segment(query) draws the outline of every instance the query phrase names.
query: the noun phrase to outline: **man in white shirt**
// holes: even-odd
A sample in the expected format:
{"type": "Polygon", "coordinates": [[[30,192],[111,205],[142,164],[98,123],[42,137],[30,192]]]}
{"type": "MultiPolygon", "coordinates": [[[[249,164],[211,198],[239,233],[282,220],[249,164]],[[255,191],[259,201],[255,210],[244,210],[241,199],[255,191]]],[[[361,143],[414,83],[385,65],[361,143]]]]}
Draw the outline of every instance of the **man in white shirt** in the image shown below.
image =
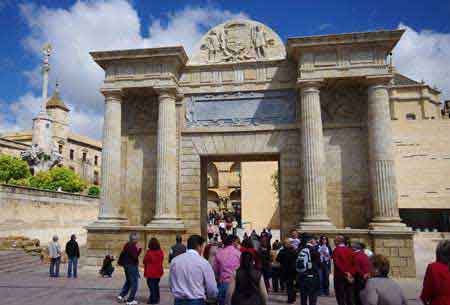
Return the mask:
{"type": "Polygon", "coordinates": [[[59,270],[61,258],[61,248],[58,242],[59,239],[57,235],[54,235],[51,242],[49,243],[48,247],[50,262],[50,270],[49,268],[50,277],[59,277],[59,270]]]}
{"type": "Polygon", "coordinates": [[[176,257],[172,261],[170,267],[169,283],[170,289],[175,299],[174,305],[205,305],[205,298],[215,298],[218,293],[217,284],[215,278],[214,272],[208,261],[201,256],[204,248],[205,240],[200,235],[191,235],[187,242],[187,252],[176,257]]]}

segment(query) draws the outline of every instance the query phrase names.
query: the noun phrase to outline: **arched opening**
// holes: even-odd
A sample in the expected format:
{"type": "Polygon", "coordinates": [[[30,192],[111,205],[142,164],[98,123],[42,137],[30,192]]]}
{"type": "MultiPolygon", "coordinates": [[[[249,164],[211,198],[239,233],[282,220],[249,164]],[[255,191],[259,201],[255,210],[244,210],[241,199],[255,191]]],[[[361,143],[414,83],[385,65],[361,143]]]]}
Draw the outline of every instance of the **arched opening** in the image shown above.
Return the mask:
{"type": "Polygon", "coordinates": [[[409,120],[416,120],[416,114],[412,113],[407,113],[406,115],[406,119],[409,120]]]}

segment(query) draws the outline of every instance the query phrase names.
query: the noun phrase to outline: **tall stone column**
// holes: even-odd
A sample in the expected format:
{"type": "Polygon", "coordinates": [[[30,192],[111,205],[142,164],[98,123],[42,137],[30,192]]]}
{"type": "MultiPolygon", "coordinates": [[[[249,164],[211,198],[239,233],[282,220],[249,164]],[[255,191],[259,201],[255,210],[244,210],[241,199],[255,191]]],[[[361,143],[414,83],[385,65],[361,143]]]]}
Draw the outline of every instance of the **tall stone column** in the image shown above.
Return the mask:
{"type": "Polygon", "coordinates": [[[158,119],[157,142],[157,157],[156,206],[154,220],[150,222],[147,226],[168,227],[178,228],[184,226],[177,216],[177,149],[176,126],[177,122],[176,109],[176,90],[159,90],[158,104],[158,119]]]}
{"type": "Polygon", "coordinates": [[[304,214],[300,227],[304,229],[311,228],[332,228],[333,226],[327,214],[326,177],[324,144],[320,102],[320,93],[319,89],[320,83],[307,83],[301,86],[301,116],[300,120],[301,128],[301,153],[303,173],[304,214]]]}
{"type": "Polygon", "coordinates": [[[121,197],[121,137],[121,119],[122,95],[120,90],[104,91],[105,102],[102,148],[102,163],[101,170],[102,177],[101,182],[100,209],[98,222],[113,223],[122,223],[127,221],[127,218],[122,215],[120,211],[121,197]]]}
{"type": "Polygon", "coordinates": [[[389,229],[398,228],[407,228],[404,224],[400,222],[397,198],[397,191],[393,149],[392,148],[392,133],[388,90],[386,85],[373,85],[369,87],[368,96],[368,125],[369,147],[370,183],[373,203],[373,218],[370,227],[374,229],[381,228],[389,229]]]}

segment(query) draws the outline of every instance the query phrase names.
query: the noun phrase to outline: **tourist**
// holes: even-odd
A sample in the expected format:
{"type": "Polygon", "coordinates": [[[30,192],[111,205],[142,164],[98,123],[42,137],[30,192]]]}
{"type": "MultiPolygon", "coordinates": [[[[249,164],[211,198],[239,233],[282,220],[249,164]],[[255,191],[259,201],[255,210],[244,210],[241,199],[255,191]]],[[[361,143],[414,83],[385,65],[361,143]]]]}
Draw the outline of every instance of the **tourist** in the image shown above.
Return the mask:
{"type": "Polygon", "coordinates": [[[320,274],[319,272],[321,294],[328,296],[330,295],[329,288],[329,282],[330,284],[329,278],[331,271],[331,262],[332,250],[329,244],[328,238],[325,236],[321,236],[319,241],[319,245],[318,249],[320,256],[320,274]]]}
{"type": "Polygon", "coordinates": [[[174,305],[205,305],[205,297],[214,298],[218,295],[217,284],[212,267],[201,255],[203,251],[205,240],[200,235],[191,235],[187,242],[187,252],[174,258],[170,266],[169,284],[171,292],[175,298],[174,305]]]}
{"type": "Polygon", "coordinates": [[[80,256],[80,253],[78,244],[76,240],[76,235],[72,234],[69,241],[66,244],[65,251],[67,255],[68,259],[68,272],[67,274],[68,278],[72,278],[72,271],[73,273],[73,278],[77,278],[77,266],[78,260],[80,256]]]}
{"type": "Polygon", "coordinates": [[[112,265],[113,260],[114,262],[114,257],[110,255],[106,255],[103,261],[102,266],[99,272],[102,277],[109,277],[111,278],[114,271],[114,267],[112,265]]]}
{"type": "Polygon", "coordinates": [[[161,250],[159,241],[155,238],[151,238],[148,245],[148,249],[145,256],[143,261],[144,267],[144,276],[146,279],[150,294],[149,293],[149,297],[148,304],[158,304],[160,300],[160,290],[159,285],[160,279],[163,274],[163,265],[164,255],[162,250],[161,250]]]}
{"type": "Polygon", "coordinates": [[[444,240],[439,243],[436,250],[436,261],[428,265],[426,271],[423,283],[423,289],[420,298],[425,305],[450,305],[450,274],[449,270],[450,264],[450,240],[444,240]]]}
{"type": "Polygon", "coordinates": [[[280,289],[284,292],[284,284],[282,280],[281,282],[281,266],[279,262],[276,259],[280,250],[281,246],[281,245],[277,239],[272,246],[271,255],[271,261],[272,275],[271,273],[272,279],[272,284],[273,292],[278,293],[280,289]]]}
{"type": "Polygon", "coordinates": [[[218,247],[218,242],[216,238],[213,242],[208,243],[205,247],[203,254],[203,257],[209,262],[212,267],[214,266],[215,258],[217,253],[218,247]]]}
{"type": "Polygon", "coordinates": [[[299,233],[296,229],[292,229],[290,233],[289,241],[292,245],[294,249],[295,250],[299,249],[301,241],[300,241],[299,237],[299,233]]]}
{"type": "Polygon", "coordinates": [[[294,247],[289,239],[286,239],[283,244],[283,248],[279,252],[276,260],[280,263],[281,267],[282,279],[286,284],[287,294],[288,298],[287,303],[291,304],[295,303],[296,297],[296,291],[294,285],[297,274],[296,271],[296,265],[297,253],[294,247]]]}
{"type": "Polygon", "coordinates": [[[320,289],[320,281],[319,277],[320,263],[320,255],[317,249],[317,243],[315,238],[311,236],[303,236],[303,242],[304,246],[299,253],[296,262],[296,270],[298,274],[298,280],[300,291],[301,305],[314,305],[317,303],[317,299],[320,289]]]}
{"type": "MultiPolygon", "coordinates": [[[[367,281],[364,289],[360,292],[360,297],[363,305],[407,305],[408,303],[406,298],[400,286],[394,281],[388,277],[390,265],[388,259],[381,255],[375,255],[370,258],[371,266],[371,277],[367,281]]],[[[438,301],[438,302],[433,304],[445,305],[447,303],[438,301]]]]}
{"type": "Polygon", "coordinates": [[[208,240],[211,241],[213,239],[214,235],[214,227],[210,222],[207,226],[207,230],[208,240]]]}
{"type": "Polygon", "coordinates": [[[272,270],[271,256],[269,240],[267,236],[265,236],[265,237],[261,239],[260,247],[258,253],[261,260],[261,269],[263,274],[264,282],[266,286],[267,291],[269,291],[270,287],[270,281],[272,270]]]}
{"type": "Polygon", "coordinates": [[[240,249],[241,253],[247,252],[251,254],[252,255],[254,260],[255,266],[257,269],[261,269],[261,264],[259,256],[256,250],[253,246],[253,244],[250,238],[248,238],[243,240],[240,249]]]}
{"type": "Polygon", "coordinates": [[[363,245],[359,242],[352,242],[352,248],[354,252],[355,262],[356,270],[355,268],[354,285],[354,300],[356,305],[361,305],[360,292],[365,286],[365,284],[370,274],[370,264],[368,256],[364,253],[363,245]]]}
{"type": "Polygon", "coordinates": [[[118,264],[124,268],[125,278],[125,282],[122,288],[120,293],[117,297],[117,301],[121,302],[125,301],[125,298],[128,294],[127,305],[133,305],[138,304],[135,299],[136,293],[138,289],[139,277],[139,271],[138,266],[139,262],[139,258],[142,248],[138,247],[138,237],[136,233],[131,233],[129,237],[129,241],[125,244],[121,253],[118,260],[118,264]]]}
{"type": "Polygon", "coordinates": [[[232,278],[234,273],[239,266],[241,253],[236,247],[234,243],[236,242],[236,237],[232,235],[228,235],[224,241],[223,240],[224,247],[217,250],[216,257],[214,263],[214,269],[216,276],[218,280],[218,288],[219,292],[218,297],[218,301],[219,305],[224,305],[225,301],[226,293],[229,283],[232,278]]]}
{"type": "Polygon", "coordinates": [[[182,254],[186,252],[186,247],[182,242],[182,237],[179,235],[176,236],[176,241],[175,245],[172,246],[169,251],[169,263],[177,256],[182,254]]]}
{"type": "Polygon", "coordinates": [[[278,250],[276,251],[280,250],[280,249],[282,246],[281,242],[279,240],[275,240],[273,244],[272,245],[272,249],[274,250],[278,250]]]}
{"type": "Polygon", "coordinates": [[[253,245],[253,248],[257,251],[259,250],[260,244],[260,238],[254,229],[253,231],[252,229],[252,232],[250,236],[250,239],[253,245]]]}
{"type": "Polygon", "coordinates": [[[256,269],[255,270],[253,257],[250,253],[246,252],[240,256],[240,265],[235,274],[230,281],[226,296],[225,304],[230,305],[266,305],[268,297],[265,285],[260,271],[256,269]]]}
{"type": "Polygon", "coordinates": [[[50,267],[49,271],[50,277],[59,277],[59,271],[61,259],[61,248],[59,243],[58,242],[59,239],[57,235],[54,235],[51,242],[49,244],[48,249],[50,261],[50,267]]]}
{"type": "Polygon", "coordinates": [[[336,247],[333,252],[332,257],[334,264],[334,286],[336,298],[338,305],[354,305],[354,291],[353,287],[355,268],[355,263],[353,251],[345,244],[346,240],[343,235],[338,235],[335,240],[336,247]]]}

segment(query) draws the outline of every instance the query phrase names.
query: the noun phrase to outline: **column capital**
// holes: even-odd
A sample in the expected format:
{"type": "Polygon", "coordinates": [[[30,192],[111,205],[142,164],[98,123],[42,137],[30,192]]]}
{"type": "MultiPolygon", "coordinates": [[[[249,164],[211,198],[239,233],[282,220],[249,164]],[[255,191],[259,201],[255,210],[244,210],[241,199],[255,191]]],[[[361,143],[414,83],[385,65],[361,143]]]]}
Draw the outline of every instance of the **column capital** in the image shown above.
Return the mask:
{"type": "Polygon", "coordinates": [[[312,79],[308,80],[297,80],[296,87],[299,89],[303,92],[303,91],[316,90],[318,91],[324,84],[324,79],[312,79]]]}
{"type": "Polygon", "coordinates": [[[103,95],[105,98],[105,102],[116,102],[121,103],[122,101],[123,95],[123,91],[120,89],[101,89],[100,91],[103,95]]]}
{"type": "Polygon", "coordinates": [[[154,89],[161,99],[170,98],[176,99],[179,92],[178,88],[174,87],[160,87],[158,88],[154,88],[154,89]]]}

